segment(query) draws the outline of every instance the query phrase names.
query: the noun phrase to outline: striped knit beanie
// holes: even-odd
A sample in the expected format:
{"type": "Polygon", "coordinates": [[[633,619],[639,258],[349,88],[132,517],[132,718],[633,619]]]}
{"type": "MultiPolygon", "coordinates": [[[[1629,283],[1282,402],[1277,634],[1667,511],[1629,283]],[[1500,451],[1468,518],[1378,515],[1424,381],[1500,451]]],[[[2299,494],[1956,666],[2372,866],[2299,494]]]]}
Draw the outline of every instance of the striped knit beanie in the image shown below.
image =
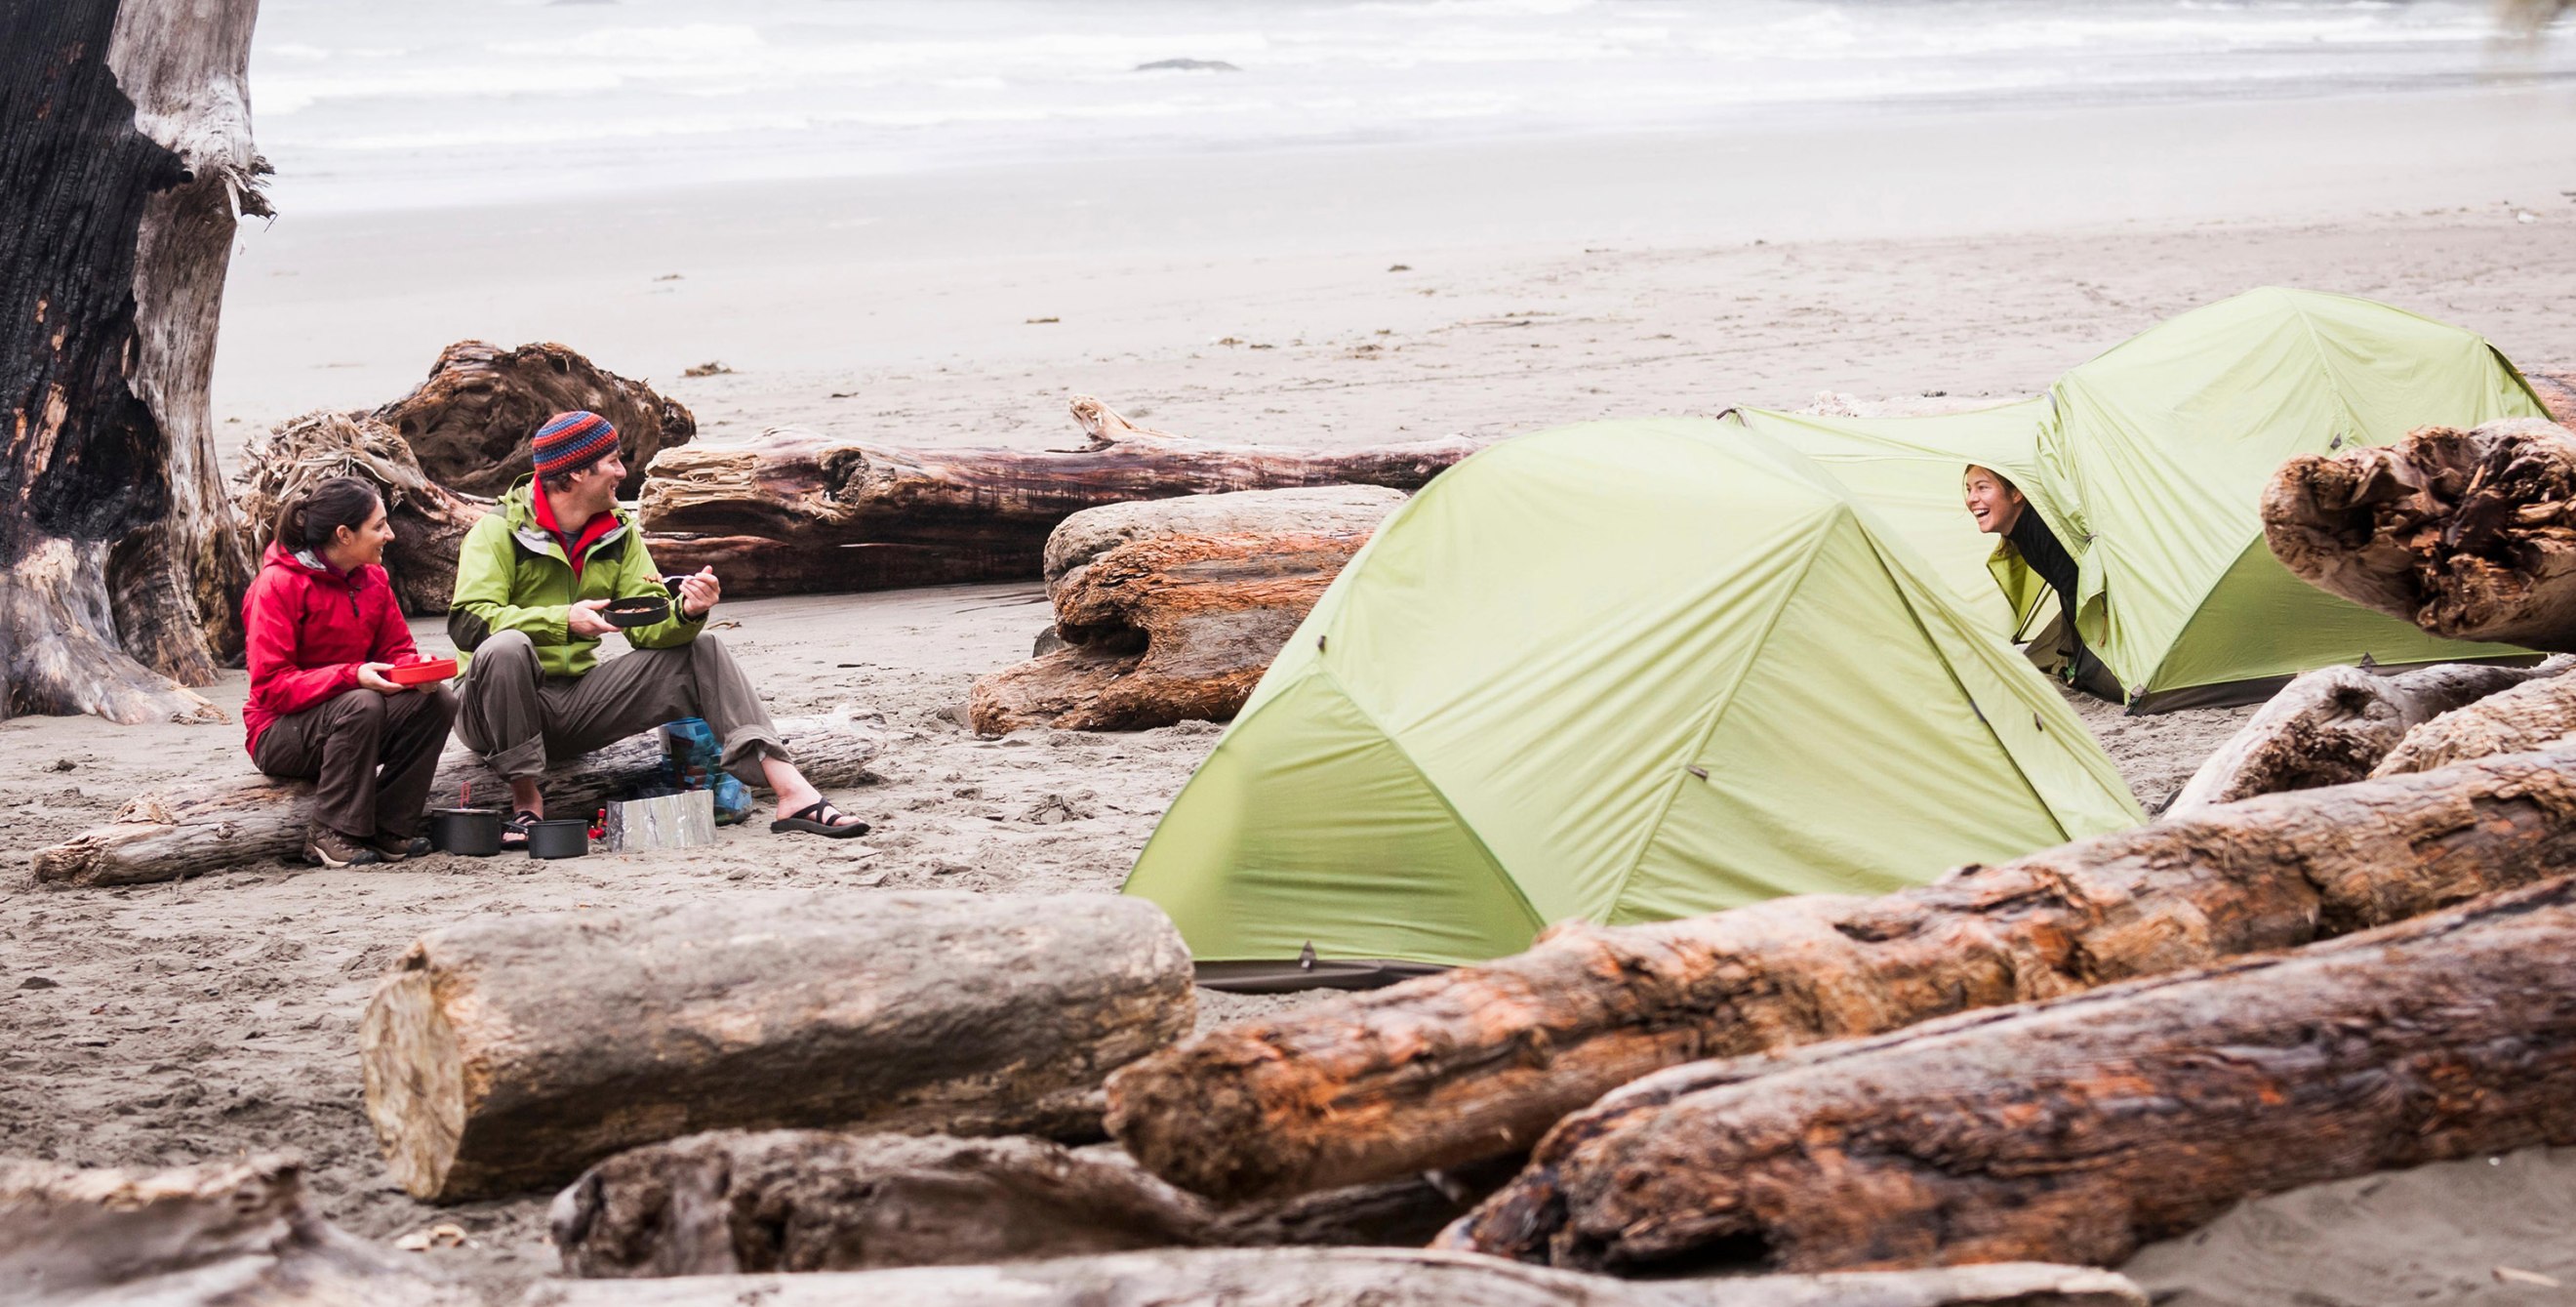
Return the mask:
{"type": "Polygon", "coordinates": [[[618,432],[608,420],[594,412],[575,410],[554,415],[532,437],[532,456],[538,477],[562,476],[585,468],[618,449],[618,432]]]}

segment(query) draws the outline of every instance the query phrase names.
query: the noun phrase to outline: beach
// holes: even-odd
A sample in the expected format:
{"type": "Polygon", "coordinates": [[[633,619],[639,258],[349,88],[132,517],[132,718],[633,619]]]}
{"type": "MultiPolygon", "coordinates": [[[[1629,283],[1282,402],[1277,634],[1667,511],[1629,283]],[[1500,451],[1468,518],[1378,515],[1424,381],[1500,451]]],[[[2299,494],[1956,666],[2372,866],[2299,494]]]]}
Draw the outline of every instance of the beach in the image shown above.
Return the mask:
{"type": "MultiPolygon", "coordinates": [[[[2526,366],[2576,365],[2576,91],[2512,85],[2359,95],[1906,114],[1499,141],[1336,144],[1158,158],[986,163],[889,175],[635,188],[574,198],[296,214],[243,229],[231,273],[213,399],[227,458],[267,425],[313,408],[373,406],[403,393],[450,340],[560,341],[691,406],[705,442],[755,442],[782,425],[897,445],[1043,447],[1074,442],[1065,399],[1092,393],[1141,423],[1190,436],[1304,445],[1509,434],[1598,417],[2017,397],[2159,319],[2258,285],[2289,285],[2374,297],[2473,329],[2526,366]]],[[[1034,730],[985,741],[959,724],[973,678],[1024,658],[1049,617],[1036,579],[1029,583],[729,602],[716,615],[779,716],[851,705],[880,736],[871,782],[833,797],[876,830],[844,844],[728,829],[715,850],[538,861],[439,857],[338,873],[260,864],[171,884],[97,891],[13,886],[0,911],[0,1151],[95,1165],[179,1164],[283,1146],[303,1153],[323,1213],[373,1241],[454,1220],[473,1243],[419,1258],[498,1302],[553,1267],[540,1196],[435,1210],[407,1199],[385,1179],[361,1109],[355,1030],[374,977],[421,930],[483,914],[614,908],[762,887],[1110,893],[1219,728],[1206,722],[1118,735],[1034,730]]],[[[2538,1152],[2408,1173],[2390,1193],[2412,1204],[2497,1211],[2421,1238],[2364,1194],[2289,1194],[2140,1255],[2140,1277],[2175,1304],[2545,1302],[2548,1291],[2492,1278],[2493,1266],[2576,1276],[2565,1226],[2502,1218],[2568,1188],[2576,1158],[2538,1152]],[[2375,1268],[2317,1289],[2298,1261],[2375,1268]]],[[[17,789],[10,850],[20,856],[97,824],[145,789],[248,772],[237,725],[110,727],[86,718],[0,721],[0,769],[17,789]]],[[[2082,711],[2143,804],[2160,803],[2251,710],[2208,709],[2139,718],[2089,704],[2082,711]]],[[[1203,994],[1202,1023],[1293,1002],[1203,994]]],[[[206,693],[237,722],[246,684],[235,671],[206,693]]],[[[443,623],[416,622],[424,648],[446,649],[443,623]]]]}

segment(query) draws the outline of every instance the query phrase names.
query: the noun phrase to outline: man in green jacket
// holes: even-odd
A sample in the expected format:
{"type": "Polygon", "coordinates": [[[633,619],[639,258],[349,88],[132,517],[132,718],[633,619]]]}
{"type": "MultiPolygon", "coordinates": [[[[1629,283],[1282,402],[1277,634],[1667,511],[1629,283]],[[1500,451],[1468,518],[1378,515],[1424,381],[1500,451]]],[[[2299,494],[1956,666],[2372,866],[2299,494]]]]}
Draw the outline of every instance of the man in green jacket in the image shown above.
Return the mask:
{"type": "Polygon", "coordinates": [[[456,733],[511,783],[514,836],[545,812],[540,782],[544,768],[668,722],[693,716],[705,719],[721,743],[723,765],[746,783],[771,787],[778,799],[772,832],[798,831],[845,839],[869,828],[835,809],[796,768],[759,696],[730,652],[703,628],[721,590],[712,569],[666,584],[649,556],[641,531],[615,501],[625,470],[615,428],[596,413],[556,414],[535,434],[533,478],[518,483],[470,530],[461,548],[448,633],[470,659],[460,696],[456,733]],[[613,600],[643,596],[668,597],[672,611],[660,622],[623,629],[633,652],[602,661],[597,645],[614,627],[600,612],[613,600]]]}

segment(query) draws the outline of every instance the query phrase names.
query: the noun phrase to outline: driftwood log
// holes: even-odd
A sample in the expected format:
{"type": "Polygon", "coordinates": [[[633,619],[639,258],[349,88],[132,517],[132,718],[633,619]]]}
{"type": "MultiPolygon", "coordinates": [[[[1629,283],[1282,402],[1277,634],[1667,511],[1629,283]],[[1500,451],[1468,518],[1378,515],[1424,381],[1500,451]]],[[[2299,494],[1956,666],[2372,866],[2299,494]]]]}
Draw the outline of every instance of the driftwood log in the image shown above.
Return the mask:
{"type": "Polygon", "coordinates": [[[1559,1125],[1520,1178],[1442,1237],[1445,1245],[1574,1268],[1639,1273],[1675,1264],[1811,1271],[2017,1260],[2118,1264],[2147,1242],[2196,1228],[2245,1197],[2392,1168],[2576,1140],[2576,991],[2562,982],[2576,958],[2576,882],[2563,878],[2450,912],[2283,954],[1771,1057],[1700,1064],[1652,1076],[1559,1125]]]}
{"type": "Polygon", "coordinates": [[[1469,1192],[1454,1192],[1421,1177],[1224,1210],[1157,1180],[1113,1148],[1075,1150],[1030,1138],[968,1139],[807,1131],[718,1131],[632,1149],[593,1166],[554,1200],[551,1231],[567,1275],[601,1277],[866,1270],[1070,1256],[1161,1247],[1311,1245],[1421,1246],[1507,1177],[1503,1172],[1469,1192]]]}
{"type": "Polygon", "coordinates": [[[0,1299],[27,1307],[77,1303],[84,1307],[246,1307],[294,1304],[402,1307],[447,1307],[469,1301],[466,1295],[410,1274],[380,1257],[371,1246],[331,1228],[306,1205],[297,1161],[281,1154],[160,1171],[84,1170],[47,1162],[0,1159],[0,1299]]]}
{"type": "Polygon", "coordinates": [[[800,1127],[1099,1138],[1099,1086],[1107,1072],[1188,1032],[1196,1014],[1188,952],[1170,922],[1148,902],[1106,895],[1009,898],[960,893],[750,894],[652,909],[485,918],[432,932],[415,942],[379,982],[359,1030],[367,1109],[396,1180],[417,1197],[446,1202],[560,1184],[618,1150],[711,1129],[800,1127]]]}
{"type": "Polygon", "coordinates": [[[2147,1297],[2125,1277],[2092,1268],[2030,1264],[1967,1266],[1920,1271],[1633,1282],[1521,1264],[1472,1254],[1394,1249],[1221,1249],[1141,1252],[986,1266],[931,1267],[861,1272],[544,1283],[530,1290],[521,1307],[876,1307],[1152,1307],[1199,1303],[1232,1307],[1710,1307],[2146,1307],[2147,1297]]]}
{"type": "Polygon", "coordinates": [[[370,482],[384,499],[395,539],[387,545],[383,561],[403,611],[414,616],[443,614],[451,607],[460,546],[474,523],[494,509],[492,500],[454,491],[429,478],[406,441],[379,419],[325,410],[290,420],[248,446],[235,487],[236,499],[252,531],[254,552],[266,549],[276,515],[287,502],[325,479],[347,476],[370,482]]]}
{"type": "Polygon", "coordinates": [[[97,714],[117,722],[223,720],[191,687],[205,685],[242,646],[236,603],[254,570],[217,473],[208,392],[222,292],[239,213],[269,213],[257,186],[269,165],[253,151],[245,79],[255,0],[65,0],[12,8],[0,52],[0,220],[10,236],[0,247],[0,501],[0,713],[97,714]]]}
{"type": "MultiPolygon", "coordinates": [[[[2193,815],[2211,806],[2260,795],[2346,783],[2369,777],[2414,729],[2438,717],[2537,678],[2554,677],[2576,666],[2576,658],[2558,658],[2539,668],[2514,668],[2480,664],[2442,664],[2383,675],[2357,667],[2331,667],[2301,675],[2275,695],[2232,737],[2208,757],[2163,812],[2168,818],[2193,815]]],[[[2535,740],[2518,748],[2489,748],[2449,755],[2431,766],[2499,753],[2528,751],[2550,741],[2535,740]]]]}
{"type": "MultiPolygon", "coordinates": [[[[129,802],[113,821],[33,854],[34,880],[80,886],[108,886],[170,881],[251,862],[294,858],[302,848],[313,788],[311,781],[275,780],[248,769],[242,777],[147,793],[129,802]]],[[[548,772],[543,782],[551,811],[584,814],[661,766],[662,746],[649,732],[617,743],[548,772]]],[[[777,724],[797,755],[800,768],[816,785],[830,789],[860,782],[879,745],[874,726],[844,714],[782,719],[777,724]]],[[[434,804],[445,805],[468,783],[483,807],[507,796],[507,782],[462,745],[452,745],[442,759],[433,784],[434,804]]]]}
{"type": "Polygon", "coordinates": [[[2411,730],[2375,767],[2373,774],[2383,776],[2428,771],[2470,759],[2546,749],[2576,733],[2576,677],[2553,677],[2512,687],[2449,712],[2411,730]]]}
{"type": "Polygon", "coordinates": [[[1243,492],[1110,505],[1073,514],[1051,534],[1042,563],[1062,648],[976,681],[968,704],[970,725],[985,736],[1037,725],[1089,730],[1145,729],[1185,720],[1228,720],[1239,710],[1280,648],[1383,517],[1405,501],[1403,492],[1378,486],[1339,486],[1243,492]]]}
{"type": "Polygon", "coordinates": [[[1965,866],[1931,885],[1879,897],[1799,896],[1672,922],[1610,928],[1561,925],[1523,954],[1220,1028],[1124,1069],[1110,1080],[1110,1130],[1147,1168],[1187,1189],[1231,1200],[1354,1184],[1528,1148],[1557,1120],[1619,1085],[1669,1065],[1893,1029],[1962,1010],[2043,998],[2382,925],[2576,867],[2576,752],[2496,758],[2434,772],[2249,799],[2190,818],[2089,839],[1995,866],[1965,866]]]}
{"type": "Polygon", "coordinates": [[[427,377],[414,391],[375,410],[372,415],[404,440],[429,479],[453,491],[493,499],[532,469],[531,437],[555,413],[579,409],[600,413],[617,428],[628,475],[619,488],[621,497],[632,498],[642,491],[646,467],[661,451],[683,445],[697,433],[692,412],[643,383],[608,372],[567,346],[548,342],[508,348],[469,339],[443,349],[427,377]]]}
{"type": "Polygon", "coordinates": [[[2538,419],[2514,419],[2467,430],[2423,427],[2394,444],[2288,460],[2266,485],[2261,507],[2269,547],[2291,571],[2323,589],[2445,637],[2506,642],[2552,651],[2576,650],[2576,433],[2538,419]]]}
{"type": "Polygon", "coordinates": [[[730,594],[752,595],[1037,578],[1050,532],[1074,512],[1107,503],[1298,486],[1375,485],[1410,491],[1482,445],[1463,437],[1342,450],[1212,444],[1135,426],[1089,397],[1074,398],[1074,415],[1089,439],[1082,450],[933,449],[881,446],[788,429],[772,430],[757,446],[690,446],[658,456],[641,494],[642,520],[667,571],[715,565],[730,594]]]}

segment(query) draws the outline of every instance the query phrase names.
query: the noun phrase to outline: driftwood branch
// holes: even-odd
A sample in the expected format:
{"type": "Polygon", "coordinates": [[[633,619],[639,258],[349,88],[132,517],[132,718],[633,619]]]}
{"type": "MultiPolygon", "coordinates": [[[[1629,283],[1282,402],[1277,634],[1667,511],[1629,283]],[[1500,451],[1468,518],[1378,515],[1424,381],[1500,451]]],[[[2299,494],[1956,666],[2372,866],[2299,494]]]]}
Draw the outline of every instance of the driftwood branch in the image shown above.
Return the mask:
{"type": "Polygon", "coordinates": [[[843,1307],[853,1304],[899,1304],[903,1307],[1142,1307],[1146,1304],[1222,1304],[1226,1307],[1711,1307],[2146,1307],[2147,1297],[2125,1277],[2089,1268],[2026,1264],[1961,1267],[1918,1272],[1632,1282],[1525,1265],[1469,1254],[1387,1249],[1312,1250],[1261,1249],[1140,1252],[1024,1263],[801,1275],[715,1276],[545,1284],[531,1290],[521,1307],[843,1307]]]}
{"type": "Polygon", "coordinates": [[[655,556],[676,568],[724,560],[729,593],[765,594],[1039,577],[1048,534],[1073,513],[1103,504],[1259,489],[1346,484],[1413,490],[1481,445],[1463,437],[1342,450],[1211,444],[1135,427],[1086,396],[1073,402],[1090,447],[1072,451],[882,446],[789,429],[769,431],[757,446],[691,446],[659,455],[641,495],[643,525],[656,534],[655,556]],[[701,560],[695,547],[716,552],[701,560]]]}
{"type": "Polygon", "coordinates": [[[1196,1014],[1187,949],[1161,911],[1141,900],[1101,895],[1006,899],[955,892],[738,895],[655,909],[486,917],[426,934],[392,965],[372,996],[358,1036],[368,1112],[396,1180],[416,1197],[446,1202],[564,1183],[595,1161],[627,1148],[710,1129],[812,1126],[961,1134],[1033,1133],[1098,1138],[1098,1087],[1108,1071],[1186,1033],[1196,1014]]]}
{"type": "Polygon", "coordinates": [[[1033,725],[1092,730],[1143,729],[1186,720],[1227,720],[1239,710],[1282,645],[1384,516],[1405,501],[1402,492],[1372,485],[1243,492],[1111,505],[1073,514],[1050,537],[1043,566],[1063,648],[977,680],[970,701],[970,723],[981,734],[994,735],[1033,725]]]}
{"type": "MultiPolygon", "coordinates": [[[[2537,678],[2554,676],[2576,667],[2576,658],[2560,658],[2541,668],[2521,669],[2479,664],[2442,664],[2383,675],[2359,668],[2331,667],[2301,675],[2280,691],[2203,763],[2164,812],[2168,818],[2194,815],[2210,806],[2260,795],[2346,783],[2368,777],[2414,729],[2442,715],[2537,678]]],[[[2446,757],[2441,765],[2471,757],[2524,750],[2488,749],[2446,757]]]]}
{"type": "MultiPolygon", "coordinates": [[[[278,781],[247,770],[244,776],[144,794],[129,802],[110,823],[33,854],[34,880],[84,886],[165,882],[249,862],[291,858],[302,848],[313,787],[309,781],[278,781]]],[[[858,783],[878,748],[874,728],[845,714],[783,719],[778,724],[809,780],[826,788],[858,783]]],[[[660,766],[663,749],[653,734],[618,742],[546,774],[548,798],[558,811],[585,812],[660,766]]],[[[450,746],[433,781],[433,794],[445,798],[466,784],[493,800],[507,795],[507,782],[463,746],[450,746]]]]}
{"type": "Polygon", "coordinates": [[[1110,1080],[1110,1129],[1147,1168],[1181,1186],[1229,1200],[1359,1183],[1528,1148],[1554,1122],[1628,1080],[1683,1062],[1884,1031],[1963,1010],[2043,998],[2369,928],[2547,877],[2576,857],[2576,752],[2496,758],[2435,772],[2255,798],[2189,818],[2090,839],[1874,899],[1805,895],[1667,923],[1611,928],[1557,927],[1524,954],[1221,1028],[1124,1069],[1110,1080]]]}
{"type": "Polygon", "coordinates": [[[1558,1126],[1519,1179],[1444,1236],[1443,1244],[1571,1267],[1636,1273],[1675,1263],[1813,1271],[2024,1259],[2117,1264],[2143,1244],[2202,1225],[2245,1196],[2456,1157],[2576,1141],[2576,994],[2560,981],[2576,956],[2576,882],[2564,878],[2447,913],[2280,955],[1769,1057],[1696,1064],[1644,1079],[1558,1126]]]}

